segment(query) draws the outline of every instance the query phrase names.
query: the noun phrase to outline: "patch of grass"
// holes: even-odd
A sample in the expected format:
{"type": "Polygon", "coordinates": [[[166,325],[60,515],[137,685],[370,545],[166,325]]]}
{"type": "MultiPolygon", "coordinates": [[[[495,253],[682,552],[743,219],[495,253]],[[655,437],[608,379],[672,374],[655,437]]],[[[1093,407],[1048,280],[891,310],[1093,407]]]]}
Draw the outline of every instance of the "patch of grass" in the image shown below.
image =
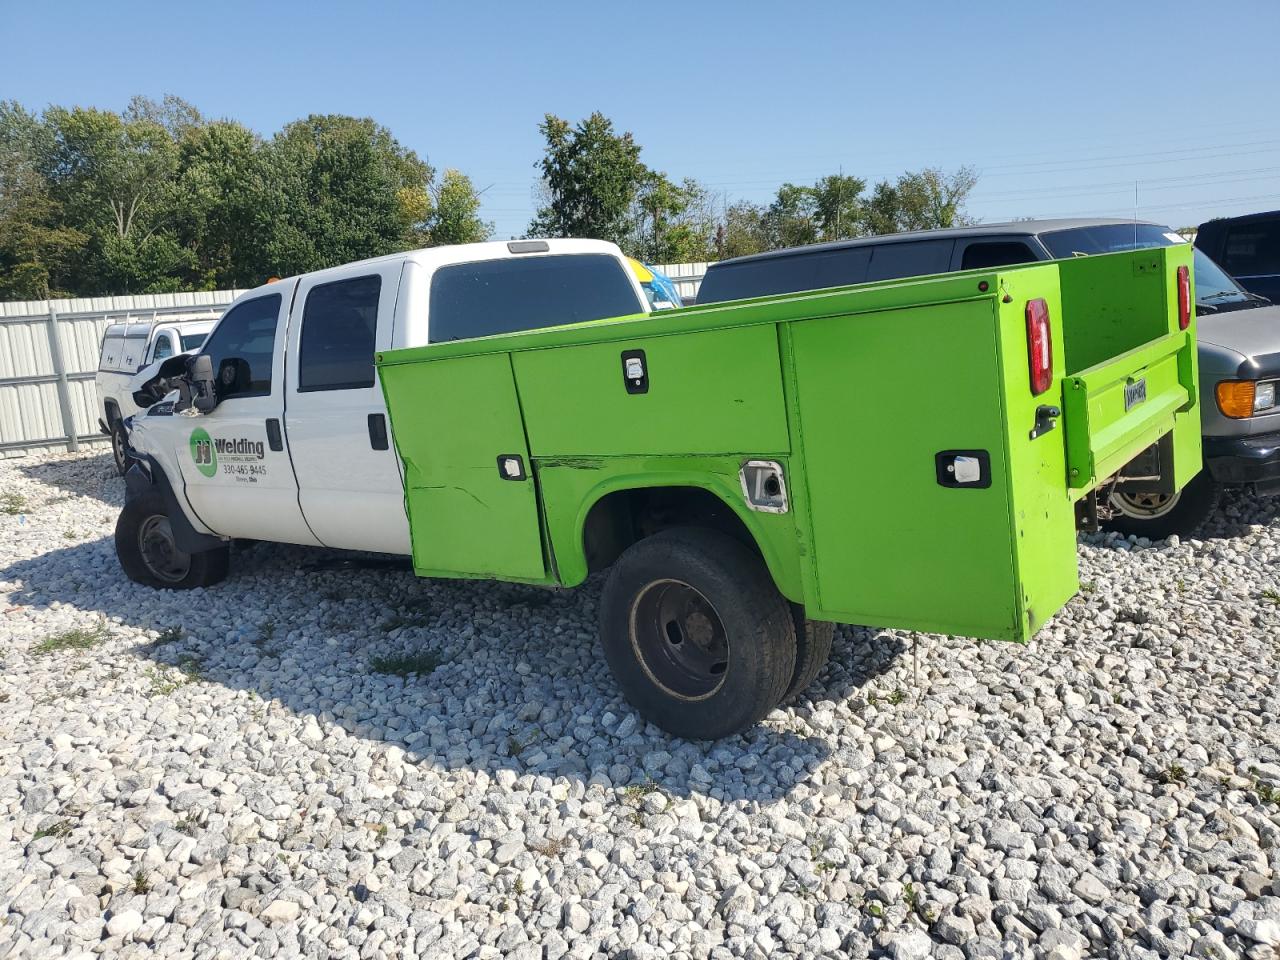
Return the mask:
{"type": "Polygon", "coordinates": [[[70,822],[66,820],[60,820],[38,830],[35,834],[33,839],[38,840],[48,837],[53,837],[57,839],[64,839],[72,833],[72,826],[70,822]]]}
{"type": "Polygon", "coordinates": [[[0,495],[0,512],[9,515],[16,515],[27,512],[27,503],[26,499],[23,495],[11,492],[0,495]]]}
{"type": "Polygon", "coordinates": [[[542,731],[535,727],[529,731],[524,739],[522,740],[514,735],[509,736],[507,743],[508,755],[513,757],[518,756],[525,750],[542,738],[542,731]]]}
{"type": "Polygon", "coordinates": [[[174,626],[166,628],[159,632],[153,643],[154,646],[159,647],[167,646],[180,640],[184,637],[182,627],[174,626]]]}
{"type": "Polygon", "coordinates": [[[203,662],[200,657],[189,654],[184,654],[178,658],[177,668],[189,682],[199,681],[203,679],[203,662]]]}
{"type": "Polygon", "coordinates": [[[1082,581],[1080,584],[1080,592],[1084,594],[1093,594],[1096,590],[1096,583],[1093,581],[1082,581]]]}
{"type": "Polygon", "coordinates": [[[425,675],[429,674],[440,665],[441,661],[438,655],[431,651],[423,651],[415,654],[370,657],[369,662],[370,669],[375,672],[405,677],[412,674],[425,675]]]}
{"type": "Polygon", "coordinates": [[[188,836],[194,836],[198,831],[198,825],[195,820],[188,816],[184,816],[174,823],[175,830],[188,836]]]}
{"type": "Polygon", "coordinates": [[[904,902],[912,912],[916,912],[919,904],[919,893],[911,882],[904,883],[902,898],[904,902]]]}
{"type": "Polygon", "coordinates": [[[521,876],[517,875],[513,886],[513,890],[516,896],[522,895],[525,891],[525,887],[521,876]]]}
{"type": "Polygon", "coordinates": [[[372,832],[380,839],[384,839],[388,831],[388,826],[384,823],[367,822],[363,825],[372,832]]]}
{"type": "Polygon", "coordinates": [[[155,696],[167,696],[186,685],[203,679],[202,671],[203,665],[201,659],[193,655],[182,655],[175,670],[149,668],[144,672],[151,684],[151,693],[155,696]]]}
{"type": "Polygon", "coordinates": [[[526,843],[529,849],[549,857],[557,857],[567,849],[569,845],[567,838],[562,838],[554,839],[548,838],[544,840],[526,843]]]}
{"type": "Polygon", "coordinates": [[[1167,768],[1159,772],[1156,777],[1157,781],[1163,784],[1181,784],[1186,782],[1189,775],[1187,770],[1180,763],[1173,763],[1167,768]]]}
{"type": "Polygon", "coordinates": [[[44,655],[67,650],[85,651],[110,638],[110,633],[102,624],[92,628],[76,628],[48,636],[34,647],[34,653],[44,655]]]}
{"type": "Polygon", "coordinates": [[[1264,589],[1261,594],[1261,599],[1266,600],[1275,605],[1280,606],[1280,591],[1273,589],[1264,589]]]}
{"type": "Polygon", "coordinates": [[[899,705],[906,701],[907,697],[906,693],[901,688],[897,688],[885,699],[892,705],[899,705]]]}
{"type": "Polygon", "coordinates": [[[143,871],[139,870],[133,875],[131,888],[136,895],[144,895],[151,891],[152,886],[150,882],[143,871]]]}
{"type": "Polygon", "coordinates": [[[883,908],[879,902],[874,900],[869,900],[864,902],[864,911],[871,916],[878,919],[883,917],[883,908]]]}
{"type": "Polygon", "coordinates": [[[69,540],[74,540],[78,538],[78,533],[73,530],[68,529],[64,531],[63,538],[69,540]]]}
{"type": "Polygon", "coordinates": [[[1250,772],[1254,779],[1253,791],[1260,801],[1266,804],[1280,806],[1280,787],[1273,787],[1263,783],[1260,781],[1257,769],[1253,768],[1250,772]]]}

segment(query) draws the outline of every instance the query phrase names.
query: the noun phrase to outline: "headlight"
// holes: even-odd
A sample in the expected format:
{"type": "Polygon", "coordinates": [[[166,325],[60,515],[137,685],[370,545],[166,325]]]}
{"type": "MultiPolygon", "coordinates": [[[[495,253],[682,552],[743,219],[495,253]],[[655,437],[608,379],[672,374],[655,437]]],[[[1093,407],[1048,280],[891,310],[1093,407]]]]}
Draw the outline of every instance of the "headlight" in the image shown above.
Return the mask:
{"type": "Polygon", "coordinates": [[[1219,408],[1225,416],[1238,419],[1250,417],[1273,409],[1276,404],[1276,380],[1263,382],[1245,380],[1241,381],[1222,381],[1217,384],[1216,397],[1219,408]]]}
{"type": "Polygon", "coordinates": [[[1276,381],[1260,382],[1256,387],[1253,408],[1255,413],[1264,411],[1276,405],[1276,381]]]}

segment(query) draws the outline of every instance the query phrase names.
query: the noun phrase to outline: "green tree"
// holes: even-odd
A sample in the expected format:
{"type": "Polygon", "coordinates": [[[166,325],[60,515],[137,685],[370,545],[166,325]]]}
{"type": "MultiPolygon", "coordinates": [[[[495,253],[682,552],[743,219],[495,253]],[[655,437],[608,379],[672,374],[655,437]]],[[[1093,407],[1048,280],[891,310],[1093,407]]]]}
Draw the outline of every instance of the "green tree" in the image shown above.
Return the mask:
{"type": "Polygon", "coordinates": [[[638,188],[633,215],[633,229],[623,246],[626,252],[648,263],[659,264],[706,260],[711,254],[715,227],[710,198],[706,190],[694,180],[687,178],[677,185],[663,173],[647,169],[638,188]]]}
{"type": "Polygon", "coordinates": [[[265,182],[259,196],[259,222],[266,230],[254,262],[263,274],[289,275],[424,245],[429,241],[431,168],[412,151],[399,144],[388,130],[370,119],[336,115],[314,115],[289,124],[264,146],[265,182]]]}
{"type": "Polygon", "coordinates": [[[64,224],[62,208],[49,194],[48,185],[40,169],[40,157],[49,150],[47,130],[37,117],[13,102],[0,102],[0,299],[44,299],[61,291],[60,283],[68,265],[88,241],[88,235],[64,224]]]}
{"type": "Polygon", "coordinates": [[[479,212],[481,201],[469,177],[454,169],[447,169],[431,191],[434,207],[430,214],[430,239],[433,244],[452,244],[482,242],[489,239],[493,231],[493,224],[480,219],[479,212]]]}
{"type": "Polygon", "coordinates": [[[611,121],[597,111],[575,126],[549,113],[538,127],[546,142],[544,157],[538,163],[547,202],[537,213],[529,228],[529,236],[598,238],[623,244],[633,228],[632,207],[647,170],[639,160],[640,148],[630,133],[616,134],[611,121]]]}
{"type": "Polygon", "coordinates": [[[865,229],[865,212],[862,194],[866,187],[866,180],[840,173],[819,178],[813,189],[813,213],[817,223],[821,239],[827,241],[861,236],[865,229]]]}
{"type": "Polygon", "coordinates": [[[821,228],[818,217],[817,195],[814,188],[785,183],[778,189],[774,200],[764,213],[763,223],[770,249],[785,248],[813,243],[821,238],[821,228]]]}
{"type": "Polygon", "coordinates": [[[977,173],[971,167],[962,167],[948,176],[936,167],[902,174],[893,185],[885,181],[878,183],[867,207],[867,227],[872,234],[961,226],[972,221],[964,212],[964,204],[977,181],[977,173]]]}
{"type": "Polygon", "coordinates": [[[770,249],[769,237],[765,225],[765,209],[759,205],[744,200],[727,207],[723,220],[716,229],[713,247],[715,259],[726,259],[758,253],[770,249]]]}

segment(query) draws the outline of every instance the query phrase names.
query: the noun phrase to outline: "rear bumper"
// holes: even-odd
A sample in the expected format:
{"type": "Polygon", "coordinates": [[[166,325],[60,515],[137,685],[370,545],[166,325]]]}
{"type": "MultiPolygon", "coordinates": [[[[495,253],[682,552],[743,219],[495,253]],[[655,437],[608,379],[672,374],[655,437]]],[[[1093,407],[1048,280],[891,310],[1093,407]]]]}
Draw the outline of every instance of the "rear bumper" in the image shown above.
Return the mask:
{"type": "Polygon", "coordinates": [[[1247,436],[1218,437],[1206,436],[1202,439],[1206,468],[1215,481],[1231,484],[1256,484],[1262,493],[1280,493],[1280,432],[1247,436]]]}

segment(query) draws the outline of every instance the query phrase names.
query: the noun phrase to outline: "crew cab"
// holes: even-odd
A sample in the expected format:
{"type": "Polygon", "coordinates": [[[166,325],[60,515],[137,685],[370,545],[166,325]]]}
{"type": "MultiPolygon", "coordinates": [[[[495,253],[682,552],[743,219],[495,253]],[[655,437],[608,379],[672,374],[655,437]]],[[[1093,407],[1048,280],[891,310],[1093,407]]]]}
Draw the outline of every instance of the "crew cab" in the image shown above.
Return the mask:
{"type": "MultiPolygon", "coordinates": [[[[1192,264],[1198,329],[1200,375],[1206,394],[1200,409],[1206,469],[1181,492],[1158,492],[1133,476],[1121,476],[1100,505],[1103,524],[1124,533],[1159,539],[1171,534],[1190,535],[1215,511],[1223,485],[1244,486],[1263,496],[1280,492],[1280,307],[1240,287],[1200,247],[1199,237],[1192,264]]],[[[1097,218],[1021,221],[853,239],[746,256],[711,264],[697,294],[699,304],[848,284],[1043,261],[1186,243],[1185,239],[1166,226],[1130,220],[1097,218]]]]}
{"type": "Polygon", "coordinates": [[[102,432],[110,437],[117,470],[123,475],[126,466],[124,420],[139,410],[132,397],[131,384],[138,373],[155,362],[199,349],[214,324],[214,319],[160,321],[154,320],[134,320],[109,324],[104,332],[97,373],[95,379],[101,416],[98,423],[102,432]]]}
{"type": "MultiPolygon", "coordinates": [[[[646,300],[629,265],[615,245],[589,240],[532,240],[437,247],[373,259],[266,284],[233,301],[195,357],[178,357],[160,365],[134,393],[147,410],[126,420],[128,444],[148,486],[161,490],[171,507],[180,542],[220,546],[237,538],[403,554],[411,552],[400,462],[395,454],[374,362],[375,352],[644,311],[646,300]],[[211,412],[192,419],[194,408],[176,409],[193,360],[208,364],[214,376],[211,412]]],[[[191,585],[209,575],[204,566],[225,564],[225,551],[196,552],[190,564],[143,568],[156,585],[191,585]]],[[[469,423],[483,412],[452,401],[415,414],[433,422],[469,423]]]]}
{"type": "Polygon", "coordinates": [[[209,586],[228,575],[228,540],[239,537],[409,554],[419,576],[494,579],[571,587],[607,569],[600,605],[600,644],[622,691],[646,718],[682,737],[715,738],[743,729],[809,686],[827,660],[837,621],[1026,642],[1079,589],[1075,530],[1094,523],[1098,494],[1141,457],[1139,483],[1176,494],[1201,465],[1190,249],[1188,245],[646,313],[642,293],[614,246],[584,240],[429,250],[325,271],[253,291],[228,311],[200,353],[157,374],[164,397],[131,421],[132,465],[114,542],[124,572],[141,583],[174,588],[209,586]]]}

